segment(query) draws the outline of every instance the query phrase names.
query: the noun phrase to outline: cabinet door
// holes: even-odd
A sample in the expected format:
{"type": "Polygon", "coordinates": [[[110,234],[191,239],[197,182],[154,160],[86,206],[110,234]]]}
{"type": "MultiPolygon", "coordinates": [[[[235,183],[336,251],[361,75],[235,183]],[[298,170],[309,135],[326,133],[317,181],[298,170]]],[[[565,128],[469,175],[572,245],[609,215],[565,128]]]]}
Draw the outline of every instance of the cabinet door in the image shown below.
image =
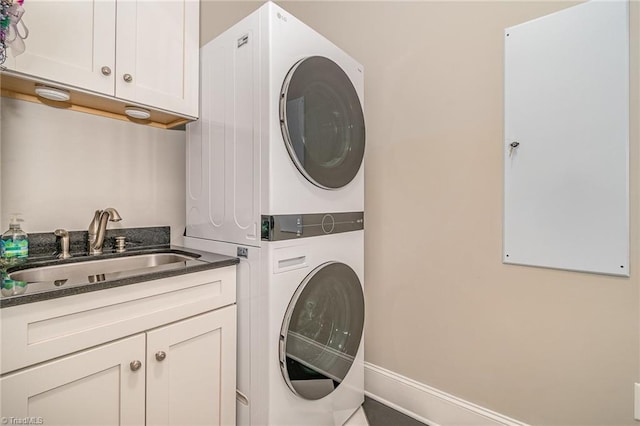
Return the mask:
{"type": "Polygon", "coordinates": [[[30,33],[25,40],[26,51],[13,59],[10,51],[5,65],[10,69],[33,76],[112,95],[114,94],[115,37],[115,0],[69,1],[27,1],[24,5],[25,12],[22,18],[30,33]],[[103,67],[108,67],[110,71],[101,72],[103,67]]]}
{"type": "Polygon", "coordinates": [[[117,48],[116,97],[195,117],[198,113],[198,92],[199,80],[198,76],[199,38],[199,2],[195,0],[169,0],[165,1],[119,0],[117,10],[117,48]]]}
{"type": "Polygon", "coordinates": [[[148,332],[147,339],[147,425],[235,425],[236,351],[236,307],[233,305],[148,332]]]}
{"type": "Polygon", "coordinates": [[[145,393],[145,335],[139,335],[101,346],[2,377],[0,381],[2,419],[32,417],[41,419],[42,424],[71,426],[76,425],[143,425],[145,421],[144,415],[145,393]],[[138,371],[132,371],[130,363],[138,359],[142,364],[138,371]]]}

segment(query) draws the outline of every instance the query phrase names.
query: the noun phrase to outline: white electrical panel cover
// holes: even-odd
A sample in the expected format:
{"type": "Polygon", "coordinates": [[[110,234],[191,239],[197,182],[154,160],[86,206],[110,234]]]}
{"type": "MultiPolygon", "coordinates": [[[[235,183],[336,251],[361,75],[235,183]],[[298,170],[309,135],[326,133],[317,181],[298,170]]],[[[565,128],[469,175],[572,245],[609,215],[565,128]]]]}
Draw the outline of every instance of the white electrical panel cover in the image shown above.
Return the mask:
{"type": "Polygon", "coordinates": [[[627,276],[629,272],[629,172],[628,168],[629,108],[629,7],[628,1],[605,1],[593,0],[505,30],[504,181],[504,221],[503,262],[510,263],[627,276]]]}

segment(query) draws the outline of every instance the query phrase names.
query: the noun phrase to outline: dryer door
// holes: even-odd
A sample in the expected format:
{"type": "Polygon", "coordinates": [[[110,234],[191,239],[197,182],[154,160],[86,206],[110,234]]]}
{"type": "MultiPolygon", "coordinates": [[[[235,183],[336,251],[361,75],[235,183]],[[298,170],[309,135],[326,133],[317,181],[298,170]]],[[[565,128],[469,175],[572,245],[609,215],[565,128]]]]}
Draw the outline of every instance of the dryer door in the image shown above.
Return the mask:
{"type": "Polygon", "coordinates": [[[329,394],[338,387],[349,371],[355,360],[361,340],[364,326],[364,297],[361,284],[355,272],[346,264],[335,262],[328,262],[316,268],[305,278],[296,291],[287,309],[280,335],[280,365],[283,376],[290,389],[296,394],[306,399],[314,400],[319,399],[329,394]]]}
{"type": "Polygon", "coordinates": [[[333,61],[325,57],[313,56],[304,59],[295,64],[286,76],[281,93],[280,102],[280,118],[281,128],[287,149],[298,170],[313,184],[326,189],[336,189],[345,186],[356,176],[363,159],[365,144],[365,130],[363,112],[357,92],[346,73],[333,61]]]}

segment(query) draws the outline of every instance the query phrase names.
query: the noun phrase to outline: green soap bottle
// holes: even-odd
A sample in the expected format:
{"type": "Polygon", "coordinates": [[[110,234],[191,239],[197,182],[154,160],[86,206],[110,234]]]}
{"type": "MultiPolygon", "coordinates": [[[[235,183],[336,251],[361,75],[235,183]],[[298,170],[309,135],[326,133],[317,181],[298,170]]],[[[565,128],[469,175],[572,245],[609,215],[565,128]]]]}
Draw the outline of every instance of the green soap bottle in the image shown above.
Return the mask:
{"type": "Polygon", "coordinates": [[[0,242],[0,257],[11,263],[27,260],[29,249],[28,235],[21,228],[19,223],[23,221],[18,214],[14,214],[10,218],[9,230],[2,234],[0,242]]]}

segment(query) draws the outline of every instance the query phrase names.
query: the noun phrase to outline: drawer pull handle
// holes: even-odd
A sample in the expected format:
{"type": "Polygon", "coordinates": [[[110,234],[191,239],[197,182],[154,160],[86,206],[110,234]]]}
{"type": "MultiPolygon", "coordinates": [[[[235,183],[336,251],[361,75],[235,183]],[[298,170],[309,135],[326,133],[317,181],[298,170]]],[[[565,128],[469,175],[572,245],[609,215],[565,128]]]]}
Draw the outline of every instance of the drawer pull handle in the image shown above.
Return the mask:
{"type": "Polygon", "coordinates": [[[130,363],[130,368],[132,371],[136,371],[140,369],[142,365],[141,361],[137,360],[135,360],[130,363]]]}
{"type": "Polygon", "coordinates": [[[163,351],[158,351],[155,355],[156,360],[160,362],[164,360],[166,357],[166,353],[163,351]]]}

